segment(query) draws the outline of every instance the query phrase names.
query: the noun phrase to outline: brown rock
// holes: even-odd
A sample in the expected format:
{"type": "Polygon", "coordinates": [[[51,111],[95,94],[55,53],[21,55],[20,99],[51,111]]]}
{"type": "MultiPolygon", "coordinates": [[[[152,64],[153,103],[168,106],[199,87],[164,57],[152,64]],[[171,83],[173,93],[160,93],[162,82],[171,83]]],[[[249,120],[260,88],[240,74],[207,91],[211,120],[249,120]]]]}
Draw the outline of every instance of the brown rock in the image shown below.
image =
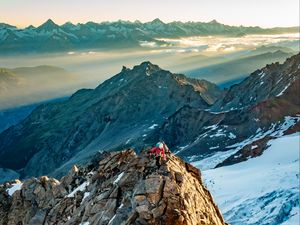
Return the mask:
{"type": "Polygon", "coordinates": [[[149,161],[144,152],[138,157],[132,150],[120,152],[108,153],[106,158],[101,158],[100,163],[93,163],[94,167],[82,168],[73,167],[67,176],[63,177],[60,181],[44,176],[39,179],[34,178],[24,181],[21,191],[16,191],[12,197],[7,195],[5,187],[0,187],[0,223],[6,225],[27,224],[34,225],[40,224],[49,225],[76,225],[87,221],[92,225],[125,225],[136,224],[154,225],[158,224],[171,225],[196,225],[200,224],[207,225],[226,225],[218,208],[213,201],[212,197],[201,181],[200,173],[197,169],[171,154],[168,155],[169,159],[158,170],[156,164],[152,165],[153,161],[149,161]],[[118,182],[114,183],[117,176],[124,173],[118,182]],[[98,176],[91,176],[91,171],[97,171],[98,176]],[[77,192],[71,197],[67,196],[72,192],[77,192]],[[79,187],[84,182],[89,185],[79,187]]]}

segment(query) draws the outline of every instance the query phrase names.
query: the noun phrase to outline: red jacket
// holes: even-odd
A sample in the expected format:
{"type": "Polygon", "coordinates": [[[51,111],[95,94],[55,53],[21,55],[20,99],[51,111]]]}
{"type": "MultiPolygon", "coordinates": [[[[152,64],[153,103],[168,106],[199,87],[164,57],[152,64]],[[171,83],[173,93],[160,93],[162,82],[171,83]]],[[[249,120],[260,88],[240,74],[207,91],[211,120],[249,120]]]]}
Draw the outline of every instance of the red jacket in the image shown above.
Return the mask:
{"type": "Polygon", "coordinates": [[[155,154],[157,156],[162,156],[164,159],[165,161],[166,159],[164,148],[160,149],[162,148],[157,147],[153,147],[150,151],[150,154],[155,154]]]}

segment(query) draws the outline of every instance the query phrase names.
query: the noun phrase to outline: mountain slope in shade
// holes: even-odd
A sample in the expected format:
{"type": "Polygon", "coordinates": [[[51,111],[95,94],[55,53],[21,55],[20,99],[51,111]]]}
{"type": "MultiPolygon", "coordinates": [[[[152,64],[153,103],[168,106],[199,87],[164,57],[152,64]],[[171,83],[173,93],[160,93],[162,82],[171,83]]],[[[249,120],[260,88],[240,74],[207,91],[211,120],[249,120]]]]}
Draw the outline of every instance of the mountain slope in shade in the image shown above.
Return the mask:
{"type": "Polygon", "coordinates": [[[260,225],[275,224],[273,225],[284,224],[295,225],[299,224],[299,147],[300,133],[284,136],[268,142],[268,147],[260,157],[249,159],[248,161],[229,166],[204,171],[205,182],[211,191],[224,214],[226,220],[233,225],[260,225]]]}
{"type": "Polygon", "coordinates": [[[76,162],[84,162],[93,156],[97,151],[102,150],[120,149],[126,145],[141,147],[145,144],[144,140],[151,131],[162,124],[172,114],[185,105],[206,109],[210,107],[222,94],[216,85],[204,80],[191,79],[179,74],[173,74],[147,61],[132,69],[124,68],[120,73],[103,83],[94,90],[83,89],[77,92],[65,102],[41,105],[21,123],[8,129],[0,135],[0,167],[17,170],[22,169],[24,175],[40,175],[52,172],[56,169],[61,172],[76,162]]]}
{"type": "Polygon", "coordinates": [[[1,200],[0,211],[0,224],[80,224],[97,225],[101,224],[116,225],[137,225],[141,224],[150,225],[160,224],[171,225],[193,225],[197,224],[210,225],[225,225],[221,212],[215,204],[211,195],[202,182],[199,170],[170,153],[167,154],[168,159],[158,167],[154,159],[150,160],[146,150],[138,155],[132,150],[100,154],[89,166],[78,168],[74,166],[70,172],[59,181],[52,178],[45,177],[27,179],[24,183],[8,183],[0,186],[0,196],[1,200]]]}
{"type": "Polygon", "coordinates": [[[62,98],[52,99],[45,102],[38,102],[34,104],[31,104],[18,107],[1,110],[0,111],[0,133],[12,126],[17,124],[27,117],[36,107],[42,104],[48,103],[51,102],[58,102],[66,100],[69,97],[64,97],[66,98],[62,98]]]}

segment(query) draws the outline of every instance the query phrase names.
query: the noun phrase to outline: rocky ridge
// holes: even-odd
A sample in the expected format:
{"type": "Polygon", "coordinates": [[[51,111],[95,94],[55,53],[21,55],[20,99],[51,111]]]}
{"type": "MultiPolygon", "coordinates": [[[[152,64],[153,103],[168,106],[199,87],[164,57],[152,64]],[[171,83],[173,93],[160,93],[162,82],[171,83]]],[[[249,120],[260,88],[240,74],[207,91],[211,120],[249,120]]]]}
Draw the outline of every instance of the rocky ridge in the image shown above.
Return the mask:
{"type": "Polygon", "coordinates": [[[7,183],[0,186],[0,224],[7,225],[47,225],[58,224],[73,225],[77,224],[102,225],[156,224],[175,225],[204,225],[208,224],[225,225],[221,212],[215,204],[211,195],[202,182],[200,171],[171,153],[167,153],[167,160],[158,165],[154,159],[150,160],[146,149],[138,156],[133,149],[119,152],[101,153],[86,167],[79,167],[73,166],[72,170],[65,176],[58,180],[44,176],[39,178],[26,179],[23,184],[19,182],[7,183]]]}

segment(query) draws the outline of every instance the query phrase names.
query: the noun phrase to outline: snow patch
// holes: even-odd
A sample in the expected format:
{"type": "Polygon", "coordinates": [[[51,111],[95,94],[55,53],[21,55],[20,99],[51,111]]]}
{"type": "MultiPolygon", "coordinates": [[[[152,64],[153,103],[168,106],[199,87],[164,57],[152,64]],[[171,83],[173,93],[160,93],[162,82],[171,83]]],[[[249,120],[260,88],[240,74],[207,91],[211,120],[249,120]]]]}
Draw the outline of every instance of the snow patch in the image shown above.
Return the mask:
{"type": "Polygon", "coordinates": [[[285,86],[283,90],[278,94],[276,96],[278,97],[282,95],[287,89],[290,85],[290,82],[289,84],[285,86]]]}
{"type": "MultiPolygon", "coordinates": [[[[195,166],[198,167],[202,170],[206,170],[214,168],[217,165],[246,146],[269,135],[270,136],[275,137],[279,137],[283,136],[284,132],[294,125],[298,122],[300,121],[300,115],[298,115],[294,117],[288,116],[286,116],[283,123],[276,127],[276,124],[272,124],[269,129],[264,132],[261,128],[256,129],[256,134],[242,141],[229,146],[224,147],[230,150],[224,151],[220,151],[208,156],[203,159],[193,162],[191,163],[195,166]]],[[[198,139],[203,136],[203,134],[198,137],[198,139]]]]}
{"type": "Polygon", "coordinates": [[[6,191],[11,197],[17,190],[21,190],[23,184],[21,183],[19,184],[12,184],[12,187],[7,189],[6,191]]]}
{"type": "Polygon", "coordinates": [[[108,225],[112,223],[116,216],[116,213],[110,220],[108,223],[108,225]]]}
{"type": "Polygon", "coordinates": [[[80,225],[89,225],[91,223],[87,222],[83,222],[83,223],[78,224],[80,225]]]}
{"type": "Polygon", "coordinates": [[[257,75],[261,77],[259,78],[263,78],[265,75],[264,71],[262,71],[257,75]]]}
{"type": "Polygon", "coordinates": [[[230,132],[228,137],[231,139],[235,139],[236,137],[236,135],[231,132],[230,132]]]}
{"type": "Polygon", "coordinates": [[[207,129],[216,130],[218,127],[218,125],[216,124],[209,126],[203,128],[203,129],[207,129]]]}
{"type": "Polygon", "coordinates": [[[113,184],[117,184],[120,180],[124,174],[124,172],[120,173],[122,174],[119,174],[115,181],[114,180],[113,184]]]}
{"type": "Polygon", "coordinates": [[[127,140],[125,144],[128,144],[131,140],[131,138],[127,140]]]}
{"type": "Polygon", "coordinates": [[[85,192],[82,200],[81,203],[82,204],[86,198],[90,195],[90,192],[85,192]]]}
{"type": "Polygon", "coordinates": [[[214,134],[209,136],[212,137],[210,138],[215,137],[226,136],[226,134],[222,133],[222,130],[224,129],[221,129],[217,130],[218,131],[214,134]]]}
{"type": "Polygon", "coordinates": [[[150,126],[149,129],[155,129],[158,125],[159,124],[154,124],[150,126]]]}
{"type": "Polygon", "coordinates": [[[87,182],[85,182],[80,185],[69,194],[68,193],[67,197],[75,197],[75,194],[79,191],[83,192],[83,190],[84,192],[86,188],[89,184],[89,182],[85,181],[87,182]]]}

